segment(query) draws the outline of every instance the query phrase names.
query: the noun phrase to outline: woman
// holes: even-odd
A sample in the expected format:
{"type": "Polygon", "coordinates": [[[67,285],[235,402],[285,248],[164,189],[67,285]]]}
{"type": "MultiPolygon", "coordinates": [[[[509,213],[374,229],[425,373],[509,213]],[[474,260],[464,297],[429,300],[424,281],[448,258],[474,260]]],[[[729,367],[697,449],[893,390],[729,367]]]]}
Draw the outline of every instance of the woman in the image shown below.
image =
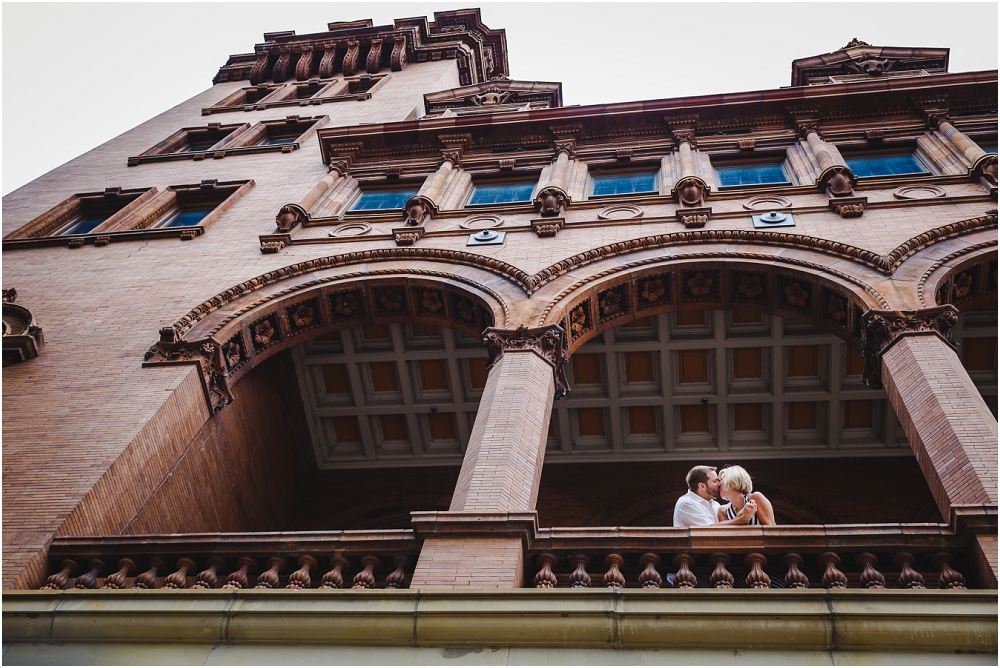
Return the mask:
{"type": "Polygon", "coordinates": [[[769,500],[761,492],[753,492],[752,480],[747,471],[740,466],[736,465],[725,468],[719,472],[719,476],[721,484],[720,493],[730,504],[719,508],[718,515],[719,521],[734,519],[748,502],[752,501],[756,504],[757,512],[747,524],[751,525],[776,525],[773,508],[769,500]]]}

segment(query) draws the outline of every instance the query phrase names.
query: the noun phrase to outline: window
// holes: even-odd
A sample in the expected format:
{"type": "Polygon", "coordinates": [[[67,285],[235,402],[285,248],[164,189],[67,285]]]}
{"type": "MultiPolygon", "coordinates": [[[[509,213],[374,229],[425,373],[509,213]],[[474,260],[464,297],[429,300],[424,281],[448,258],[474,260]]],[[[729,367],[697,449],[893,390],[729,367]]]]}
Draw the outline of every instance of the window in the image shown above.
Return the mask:
{"type": "Polygon", "coordinates": [[[12,233],[3,239],[3,249],[60,245],[76,248],[90,242],[99,247],[115,241],[143,238],[164,237],[191,239],[203,233],[205,226],[220,216],[225,209],[224,203],[235,201],[253,185],[252,181],[229,181],[206,180],[197,184],[171,186],[162,191],[155,188],[133,189],[110,188],[103,192],[78,194],[71,197],[12,233]]]}
{"type": "Polygon", "coordinates": [[[375,211],[401,209],[406,206],[409,199],[417,194],[418,190],[408,190],[406,191],[372,191],[362,193],[351,208],[350,211],[375,211]]]}
{"type": "Polygon", "coordinates": [[[642,193],[657,193],[655,172],[648,174],[637,174],[614,176],[594,176],[593,181],[593,196],[600,196],[642,193]]]}
{"type": "Polygon", "coordinates": [[[372,94],[390,75],[376,75],[363,74],[356,77],[327,79],[314,78],[304,81],[281,84],[261,84],[237,90],[213,105],[202,109],[202,116],[244,110],[262,110],[280,107],[318,105],[334,102],[356,101],[370,99],[372,94]]]}
{"type": "Polygon", "coordinates": [[[302,117],[291,115],[282,120],[272,120],[250,123],[226,125],[212,123],[205,127],[183,128],[155,146],[139,155],[128,158],[128,165],[133,166],[149,162],[184,159],[202,160],[208,157],[219,158],[241,153],[251,153],[275,151],[290,152],[298,148],[301,141],[330,117],[302,117]]]}
{"type": "Polygon", "coordinates": [[[468,205],[477,205],[530,202],[535,183],[522,183],[518,184],[492,185],[488,186],[477,186],[468,205]]]}
{"type": "Polygon", "coordinates": [[[754,165],[731,167],[721,167],[716,169],[719,179],[720,185],[724,187],[733,186],[746,186],[770,184],[789,184],[790,180],[780,164],[771,164],[767,165],[754,165]]]}
{"type": "Polygon", "coordinates": [[[845,159],[848,167],[858,178],[905,175],[928,174],[927,170],[921,166],[912,154],[899,155],[855,158],[845,159]]]}

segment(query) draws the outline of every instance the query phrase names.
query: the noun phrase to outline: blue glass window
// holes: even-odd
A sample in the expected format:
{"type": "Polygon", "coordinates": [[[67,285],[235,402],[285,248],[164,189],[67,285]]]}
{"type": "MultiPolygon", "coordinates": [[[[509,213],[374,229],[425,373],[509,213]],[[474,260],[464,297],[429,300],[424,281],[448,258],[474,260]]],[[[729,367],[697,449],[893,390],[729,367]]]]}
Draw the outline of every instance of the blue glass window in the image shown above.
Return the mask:
{"type": "Polygon", "coordinates": [[[716,170],[718,174],[721,186],[735,186],[790,183],[780,164],[763,165],[720,168],[716,170]]]}
{"type": "Polygon", "coordinates": [[[928,173],[916,160],[912,155],[896,155],[879,157],[846,159],[847,165],[858,178],[899,175],[920,174],[928,173]]]}
{"type": "Polygon", "coordinates": [[[413,190],[409,191],[382,191],[364,192],[351,208],[352,211],[366,211],[383,210],[402,209],[410,198],[416,195],[418,191],[413,190]]]}
{"type": "Polygon", "coordinates": [[[198,209],[194,210],[183,210],[175,214],[159,227],[169,228],[193,226],[199,224],[211,211],[211,209],[198,209]]]}
{"type": "Polygon", "coordinates": [[[534,183],[515,184],[486,186],[477,187],[469,203],[471,205],[528,202],[534,189],[534,183]]]}
{"type": "Polygon", "coordinates": [[[272,138],[265,141],[263,145],[271,146],[286,145],[290,145],[294,143],[298,139],[295,137],[291,137],[287,138],[272,138]]]}
{"type": "Polygon", "coordinates": [[[598,176],[594,178],[593,196],[640,193],[656,193],[656,180],[655,173],[650,174],[640,174],[617,176],[598,176]]]}
{"type": "Polygon", "coordinates": [[[997,154],[998,152],[998,148],[996,147],[986,147],[983,149],[985,153],[990,154],[997,154]]]}
{"type": "Polygon", "coordinates": [[[68,228],[60,234],[62,235],[85,234],[90,232],[106,220],[109,216],[105,214],[91,214],[83,216],[68,228]]]}

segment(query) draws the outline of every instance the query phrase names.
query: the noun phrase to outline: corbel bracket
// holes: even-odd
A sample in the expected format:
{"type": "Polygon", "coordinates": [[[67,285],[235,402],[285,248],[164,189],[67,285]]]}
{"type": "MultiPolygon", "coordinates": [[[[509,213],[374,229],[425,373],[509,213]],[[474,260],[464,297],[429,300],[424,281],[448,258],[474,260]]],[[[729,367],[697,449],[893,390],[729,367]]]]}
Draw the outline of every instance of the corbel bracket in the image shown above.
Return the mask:
{"type": "Polygon", "coordinates": [[[863,351],[865,362],[862,378],[866,385],[875,389],[883,388],[881,376],[881,360],[886,351],[904,336],[919,335],[937,335],[954,350],[958,348],[952,337],[953,329],[958,320],[958,310],[951,304],[936,307],[910,311],[868,310],[862,316],[862,326],[864,334],[863,351]]]}
{"type": "Polygon", "coordinates": [[[486,368],[492,368],[507,351],[529,351],[538,355],[552,367],[556,389],[555,398],[564,397],[570,391],[565,371],[568,347],[564,329],[558,325],[549,325],[544,327],[528,328],[520,325],[515,331],[496,328],[487,328],[484,332],[483,339],[489,358],[486,368]]]}
{"type": "Polygon", "coordinates": [[[194,365],[198,367],[209,412],[214,415],[234,400],[229,384],[227,363],[222,344],[212,337],[187,341],[178,338],[176,330],[170,327],[160,329],[160,340],[145,353],[142,367],[194,365]]]}

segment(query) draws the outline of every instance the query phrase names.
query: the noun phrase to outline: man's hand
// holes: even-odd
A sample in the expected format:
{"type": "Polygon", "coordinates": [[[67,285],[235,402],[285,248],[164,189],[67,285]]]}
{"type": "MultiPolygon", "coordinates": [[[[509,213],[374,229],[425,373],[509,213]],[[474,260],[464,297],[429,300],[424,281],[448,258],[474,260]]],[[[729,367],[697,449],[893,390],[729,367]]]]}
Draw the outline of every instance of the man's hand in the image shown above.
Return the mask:
{"type": "Polygon", "coordinates": [[[749,523],[757,512],[756,502],[752,500],[748,500],[748,501],[737,515],[736,519],[738,520],[740,524],[745,524],[749,523]]]}

